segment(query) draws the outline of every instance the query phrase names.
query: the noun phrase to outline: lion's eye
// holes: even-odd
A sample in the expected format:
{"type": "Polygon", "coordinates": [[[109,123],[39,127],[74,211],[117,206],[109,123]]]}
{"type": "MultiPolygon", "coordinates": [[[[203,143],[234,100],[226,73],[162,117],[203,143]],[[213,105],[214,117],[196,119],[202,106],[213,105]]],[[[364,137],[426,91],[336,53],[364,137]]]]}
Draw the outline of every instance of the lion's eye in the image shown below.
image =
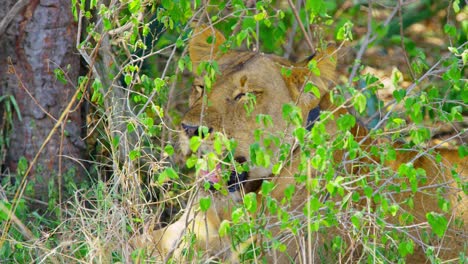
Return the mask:
{"type": "Polygon", "coordinates": [[[239,94],[235,96],[234,100],[238,101],[239,100],[247,94],[245,93],[239,93],[239,94]]]}

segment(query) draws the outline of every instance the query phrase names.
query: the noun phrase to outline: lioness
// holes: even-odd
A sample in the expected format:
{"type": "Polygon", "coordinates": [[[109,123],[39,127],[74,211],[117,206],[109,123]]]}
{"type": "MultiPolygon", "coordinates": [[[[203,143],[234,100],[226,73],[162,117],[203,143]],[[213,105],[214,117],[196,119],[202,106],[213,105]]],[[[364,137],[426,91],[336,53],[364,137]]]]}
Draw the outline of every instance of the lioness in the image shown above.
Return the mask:
{"type": "MultiPolygon", "coordinates": [[[[238,255],[250,244],[254,245],[264,238],[254,235],[242,245],[232,246],[229,237],[219,237],[218,232],[221,221],[231,219],[231,207],[242,201],[243,194],[250,192],[257,192],[258,204],[263,204],[260,185],[262,180],[272,181],[275,186],[270,195],[279,202],[283,199],[288,186],[295,185],[295,191],[289,202],[290,217],[306,222],[311,220],[304,217],[303,208],[312,190],[307,187],[308,181],[299,182],[294,176],[306,171],[309,178],[321,177],[321,172],[310,167],[298,169],[298,165],[303,157],[299,148],[295,147],[294,126],[283,119],[282,108],[284,104],[294,104],[299,107],[301,116],[306,117],[310,110],[318,106],[329,114],[328,118],[335,120],[348,113],[345,107],[332,105],[328,91],[335,78],[335,57],[329,51],[315,57],[320,75],[312,74],[305,64],[295,64],[277,56],[247,51],[231,51],[223,55],[219,48],[226,39],[221,33],[210,27],[196,28],[189,44],[189,49],[195,75],[200,62],[214,60],[219,64],[219,73],[209,90],[206,86],[201,76],[195,80],[189,104],[190,108],[182,120],[181,146],[189,152],[189,140],[196,135],[204,139],[200,148],[201,153],[213,150],[213,134],[219,132],[237,141],[234,160],[251,164],[249,149],[255,141],[252,132],[257,129],[263,129],[264,135],[273,135],[281,137],[285,145],[290,147],[290,159],[276,175],[272,174],[271,167],[265,168],[258,166],[251,167],[241,180],[241,186],[226,196],[212,191],[212,206],[204,213],[200,212],[198,205],[200,198],[208,195],[203,191],[195,195],[179,220],[163,229],[155,231],[151,236],[141,240],[139,244],[154,250],[161,260],[166,260],[170,257],[181,260],[189,254],[185,249],[190,242],[196,249],[205,251],[208,257],[212,256],[232,262],[239,262],[238,255]],[[303,91],[306,82],[312,83],[320,90],[320,98],[303,91]],[[273,125],[264,126],[255,120],[258,115],[270,115],[273,125]],[[244,106],[249,100],[249,95],[255,95],[255,105],[249,112],[244,106]],[[192,232],[196,237],[191,240],[183,236],[192,232]],[[207,128],[202,132],[201,126],[207,128]]],[[[349,181],[350,186],[356,185],[356,192],[362,196],[366,193],[367,198],[359,199],[352,205],[357,212],[366,207],[371,216],[376,209],[374,203],[379,192],[387,191],[386,197],[392,200],[401,207],[385,219],[376,219],[391,225],[376,231],[395,228],[414,240],[407,245],[415,247],[414,253],[407,256],[408,263],[423,263],[427,261],[425,252],[432,250],[434,255],[445,260],[457,260],[466,247],[467,229],[464,224],[468,219],[466,194],[461,191],[459,186],[466,183],[467,158],[461,159],[453,151],[439,150],[443,162],[437,162],[429,157],[397,148],[396,160],[387,159],[384,167],[397,172],[402,163],[425,170],[424,180],[418,183],[417,190],[410,189],[413,182],[405,177],[398,177],[391,173],[375,185],[372,192],[358,190],[358,181],[364,181],[369,170],[355,164],[380,164],[379,159],[372,157],[360,158],[354,163],[346,151],[335,151],[332,164],[350,164],[342,167],[356,178],[349,181]],[[450,226],[440,239],[428,233],[428,214],[437,217],[444,214],[450,226]],[[406,210],[415,217],[407,226],[402,226],[406,210]],[[458,169],[458,185],[449,172],[453,165],[458,169]],[[441,196],[448,201],[448,208],[440,209],[441,196]],[[387,186],[393,186],[394,193],[387,190],[387,186]]],[[[285,230],[273,223],[279,219],[273,213],[269,219],[273,236],[282,236],[281,240],[286,246],[286,250],[265,250],[256,257],[269,259],[267,263],[302,263],[342,261],[356,262],[369,252],[375,253],[374,260],[385,261],[382,256],[366,247],[370,242],[363,246],[353,245],[351,234],[353,226],[346,222],[346,216],[337,224],[323,232],[310,232],[305,226],[302,237],[291,231],[285,230]],[[333,255],[332,250],[323,246],[337,235],[343,236],[348,247],[340,251],[342,255],[333,255]]],[[[348,131],[364,150],[370,150],[374,144],[363,127],[356,123],[348,131]]],[[[212,172],[200,171],[200,177],[213,183],[221,182],[217,164],[212,172]]],[[[386,248],[384,237],[388,241],[393,238],[384,234],[371,234],[376,230],[369,228],[369,237],[375,240],[374,245],[386,248]]],[[[321,128],[330,134],[330,141],[341,133],[334,121],[323,123],[321,128]]],[[[345,202],[343,197],[351,197],[343,193],[339,195],[327,195],[322,202],[330,201],[340,203],[344,209],[352,202],[345,202]]],[[[280,151],[278,146],[271,147],[273,159],[280,151]]]]}

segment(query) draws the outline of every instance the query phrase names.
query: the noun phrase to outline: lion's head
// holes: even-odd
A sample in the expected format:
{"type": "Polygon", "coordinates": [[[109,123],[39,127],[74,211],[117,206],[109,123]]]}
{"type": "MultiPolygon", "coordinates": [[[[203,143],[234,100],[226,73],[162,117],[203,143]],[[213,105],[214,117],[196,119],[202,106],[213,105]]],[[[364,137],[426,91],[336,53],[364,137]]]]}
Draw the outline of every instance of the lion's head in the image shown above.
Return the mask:
{"type": "MultiPolygon", "coordinates": [[[[236,160],[249,162],[249,146],[255,142],[255,138],[253,134],[256,129],[263,129],[263,135],[275,135],[282,139],[284,143],[292,143],[293,139],[291,131],[293,127],[283,119],[282,107],[286,104],[294,104],[298,106],[302,117],[306,117],[309,111],[318,105],[319,99],[311,93],[304,92],[304,86],[308,81],[317,87],[322,95],[327,91],[334,77],[335,65],[335,59],[327,53],[315,57],[320,74],[312,74],[306,62],[296,64],[277,56],[248,51],[230,51],[224,54],[220,52],[220,47],[225,41],[224,36],[218,31],[210,27],[196,28],[189,44],[190,57],[193,63],[193,70],[196,76],[189,102],[189,109],[183,118],[182,123],[181,147],[187,152],[190,138],[194,136],[204,136],[199,128],[203,126],[212,134],[216,132],[221,132],[229,138],[236,140],[238,144],[235,153],[236,160]],[[213,84],[208,88],[202,76],[197,75],[197,69],[201,61],[217,61],[219,71],[213,84]],[[270,115],[273,124],[266,126],[257,121],[257,115],[270,115]],[[253,106],[250,112],[246,109],[245,104],[253,106]]],[[[251,167],[249,174],[249,180],[253,180],[268,177],[271,173],[271,168],[251,167]]],[[[207,136],[201,147],[202,151],[212,151],[212,136],[207,136]]],[[[271,148],[274,152],[278,150],[278,146],[271,148]]]]}

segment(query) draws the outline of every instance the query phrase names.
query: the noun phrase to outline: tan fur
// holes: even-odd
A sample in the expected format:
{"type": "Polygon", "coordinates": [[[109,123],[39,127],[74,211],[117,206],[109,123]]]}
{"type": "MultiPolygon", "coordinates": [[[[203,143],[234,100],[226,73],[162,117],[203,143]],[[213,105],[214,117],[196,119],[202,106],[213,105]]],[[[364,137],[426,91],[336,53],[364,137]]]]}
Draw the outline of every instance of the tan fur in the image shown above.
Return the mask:
{"type": "MultiPolygon", "coordinates": [[[[182,122],[187,125],[197,126],[203,125],[238,141],[236,156],[249,157],[249,147],[254,141],[252,134],[255,129],[263,128],[266,134],[270,133],[293,145],[292,128],[282,119],[282,104],[295,103],[300,107],[304,120],[309,110],[320,104],[321,110],[328,110],[335,114],[335,119],[341,115],[347,113],[346,109],[331,104],[327,92],[331,83],[335,78],[335,57],[326,52],[316,58],[321,72],[320,76],[311,75],[305,65],[295,64],[275,56],[249,52],[232,51],[226,54],[220,54],[219,47],[224,40],[223,35],[211,27],[203,27],[195,30],[189,48],[191,57],[196,66],[201,60],[217,60],[221,74],[216,76],[216,81],[204,100],[199,88],[193,89],[190,99],[190,109],[184,117],[182,122]],[[245,98],[235,99],[239,94],[249,92],[256,94],[257,101],[253,112],[247,116],[244,106],[245,98]],[[322,95],[320,99],[310,94],[306,94],[302,91],[305,81],[312,81],[320,90],[322,95]],[[274,125],[267,127],[260,126],[255,120],[257,114],[266,114],[272,117],[274,125]],[[281,68],[291,69],[291,76],[282,76],[281,68]],[[210,44],[205,41],[209,36],[215,36],[216,41],[210,44]]],[[[193,206],[189,207],[178,221],[161,230],[156,230],[145,242],[141,238],[137,245],[157,249],[156,254],[164,259],[171,252],[176,259],[182,260],[181,249],[184,243],[179,243],[179,238],[189,231],[197,234],[197,249],[206,251],[208,256],[215,256],[233,263],[237,263],[237,252],[244,250],[230,248],[229,238],[220,238],[218,234],[219,224],[226,219],[230,219],[231,205],[240,201],[240,197],[234,197],[213,194],[214,203],[205,215],[197,211],[197,197],[195,197],[193,206]]],[[[433,183],[445,186],[445,196],[451,203],[451,213],[445,213],[452,222],[455,216],[467,222],[468,216],[465,212],[468,204],[466,196],[454,182],[447,169],[428,157],[423,156],[414,161],[414,166],[426,169],[428,180],[426,186],[420,186],[423,190],[416,193],[414,197],[414,209],[404,208],[414,214],[416,218],[415,224],[426,224],[426,212],[441,212],[435,196],[436,188],[429,188],[433,183]]],[[[290,166],[283,168],[279,175],[273,178],[269,169],[253,167],[249,173],[249,180],[269,179],[277,184],[271,195],[279,201],[284,196],[284,189],[289,184],[296,184],[296,194],[293,198],[291,209],[301,208],[307,198],[305,187],[297,184],[293,177],[299,161],[296,149],[290,166]]],[[[447,233],[443,241],[433,244],[442,248],[437,256],[447,260],[456,259],[467,237],[467,230],[464,225],[461,229],[452,228],[447,233]]],[[[278,263],[288,263],[291,259],[296,262],[309,263],[320,258],[312,254],[302,254],[297,236],[286,241],[288,247],[287,254],[275,252],[266,257],[278,263]]],[[[455,151],[439,150],[443,158],[443,164],[449,168],[456,164],[462,181],[467,181],[468,160],[459,158],[455,151]]],[[[386,165],[396,171],[399,165],[410,161],[416,153],[401,151],[397,153],[397,160],[386,165]]],[[[417,248],[414,255],[408,257],[408,263],[425,263],[424,252],[417,248]]],[[[364,139],[368,132],[357,124],[351,131],[357,140],[364,139]]],[[[244,186],[247,191],[259,192],[258,185],[254,181],[244,186]]],[[[333,136],[338,132],[334,122],[328,122],[327,131],[333,136]]],[[[313,236],[314,245],[330,239],[332,236],[313,236]]],[[[181,146],[188,150],[188,137],[182,133],[181,146]]],[[[212,148],[209,137],[202,146],[202,151],[208,151],[212,148]]],[[[404,192],[392,197],[397,201],[401,201],[410,195],[404,192]]],[[[375,143],[367,139],[361,147],[366,150],[375,143]]],[[[337,163],[343,159],[342,153],[336,153],[334,157],[337,163]]],[[[203,85],[203,78],[197,77],[194,86],[203,85]]],[[[398,223],[398,215],[393,219],[387,219],[390,222],[398,223]]],[[[325,256],[326,259],[338,259],[337,256],[325,256]]],[[[319,175],[316,171],[310,170],[309,175],[319,175]]],[[[277,149],[273,148],[273,164],[277,149]]],[[[363,162],[379,162],[371,158],[363,162]]],[[[284,231],[273,229],[276,234],[284,231]]],[[[418,233],[416,229],[412,234],[417,237],[418,233]]],[[[336,229],[335,234],[343,231],[336,229]]],[[[364,203],[356,206],[368,206],[364,203]]]]}

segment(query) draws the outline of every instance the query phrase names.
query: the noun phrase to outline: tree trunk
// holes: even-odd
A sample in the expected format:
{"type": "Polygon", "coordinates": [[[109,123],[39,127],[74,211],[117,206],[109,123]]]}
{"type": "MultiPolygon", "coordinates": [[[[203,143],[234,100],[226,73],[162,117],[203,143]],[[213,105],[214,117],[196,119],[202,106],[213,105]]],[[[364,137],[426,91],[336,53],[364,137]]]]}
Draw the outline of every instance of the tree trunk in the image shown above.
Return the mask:
{"type": "MultiPolygon", "coordinates": [[[[22,118],[13,112],[11,122],[6,119],[8,110],[5,106],[5,99],[0,103],[3,112],[1,124],[10,124],[10,134],[5,135],[11,141],[7,146],[2,168],[9,175],[15,175],[21,157],[25,157],[29,165],[56,124],[76,91],[76,82],[79,74],[80,58],[75,48],[77,25],[73,19],[70,0],[32,0],[26,1],[25,7],[16,12],[13,7],[15,3],[25,1],[9,0],[0,0],[0,20],[13,15],[13,18],[4,32],[0,29],[0,87],[1,95],[15,97],[22,118]],[[65,74],[66,84],[58,80],[54,72],[60,68],[65,74]]],[[[77,182],[83,178],[82,168],[79,162],[86,147],[80,135],[85,124],[77,101],[40,153],[27,179],[34,182],[34,198],[45,202],[54,201],[60,197],[62,177],[67,176],[77,182]]]]}

